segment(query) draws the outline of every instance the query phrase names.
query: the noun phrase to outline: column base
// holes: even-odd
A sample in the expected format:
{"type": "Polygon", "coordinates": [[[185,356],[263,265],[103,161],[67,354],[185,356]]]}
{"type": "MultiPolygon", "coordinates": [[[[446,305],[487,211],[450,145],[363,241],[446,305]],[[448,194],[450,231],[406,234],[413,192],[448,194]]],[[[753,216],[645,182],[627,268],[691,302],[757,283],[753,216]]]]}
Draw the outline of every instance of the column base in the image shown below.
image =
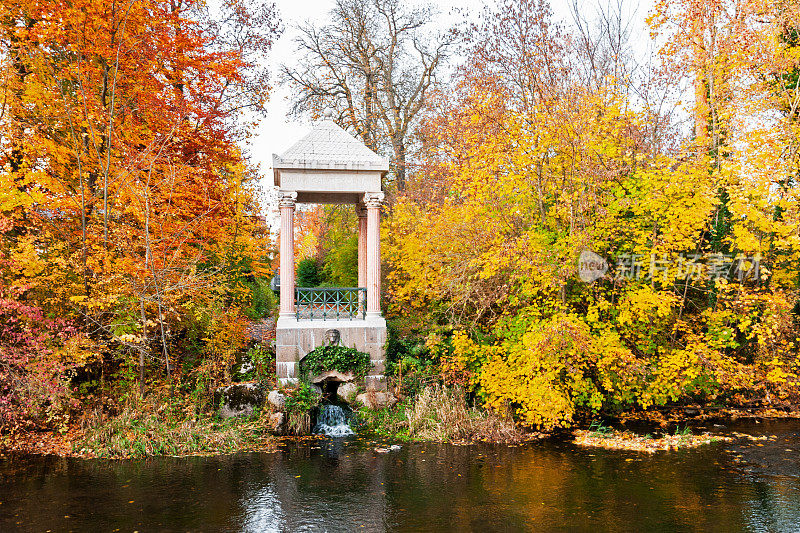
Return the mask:
{"type": "Polygon", "coordinates": [[[386,320],[382,316],[381,312],[371,312],[367,311],[365,314],[365,318],[364,320],[369,326],[374,327],[386,327],[386,320]]]}
{"type": "Polygon", "coordinates": [[[278,316],[277,322],[276,324],[279,329],[283,323],[285,327],[292,327],[287,323],[291,322],[296,324],[297,318],[296,312],[285,313],[281,312],[278,316]]]}

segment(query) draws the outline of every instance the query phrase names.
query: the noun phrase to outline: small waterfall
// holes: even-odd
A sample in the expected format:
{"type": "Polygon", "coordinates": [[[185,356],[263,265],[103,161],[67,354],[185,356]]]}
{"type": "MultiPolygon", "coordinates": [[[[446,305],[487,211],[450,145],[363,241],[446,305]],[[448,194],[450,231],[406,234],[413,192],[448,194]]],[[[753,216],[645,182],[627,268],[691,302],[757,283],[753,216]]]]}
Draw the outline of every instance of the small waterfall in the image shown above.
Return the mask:
{"type": "Polygon", "coordinates": [[[349,411],[337,405],[329,404],[324,404],[319,407],[319,412],[316,424],[313,429],[313,433],[318,434],[335,437],[341,437],[355,434],[349,425],[349,411]]]}

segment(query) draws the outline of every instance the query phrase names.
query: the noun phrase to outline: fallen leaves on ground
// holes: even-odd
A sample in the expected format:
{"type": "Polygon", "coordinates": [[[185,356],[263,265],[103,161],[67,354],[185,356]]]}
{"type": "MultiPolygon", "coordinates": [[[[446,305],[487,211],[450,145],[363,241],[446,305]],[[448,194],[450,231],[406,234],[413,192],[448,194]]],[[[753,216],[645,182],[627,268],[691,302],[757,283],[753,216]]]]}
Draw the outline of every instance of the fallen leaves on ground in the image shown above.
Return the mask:
{"type": "Polygon", "coordinates": [[[710,435],[706,433],[698,435],[688,434],[665,435],[661,436],[640,435],[627,431],[612,430],[603,432],[584,430],[575,430],[575,443],[580,446],[599,447],[607,449],[638,451],[651,453],[661,450],[672,450],[698,447],[715,442],[728,442],[735,439],[731,436],[710,435]]]}

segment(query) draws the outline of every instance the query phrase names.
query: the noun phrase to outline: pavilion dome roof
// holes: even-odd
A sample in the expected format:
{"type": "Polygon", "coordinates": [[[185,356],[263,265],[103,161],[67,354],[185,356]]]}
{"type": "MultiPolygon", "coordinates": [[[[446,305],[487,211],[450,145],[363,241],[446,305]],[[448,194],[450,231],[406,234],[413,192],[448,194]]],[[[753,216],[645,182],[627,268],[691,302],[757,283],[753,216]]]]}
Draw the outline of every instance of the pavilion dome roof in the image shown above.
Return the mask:
{"type": "Polygon", "coordinates": [[[389,160],[375,153],[364,144],[331,120],[322,120],[315,125],[311,131],[282,154],[273,154],[273,169],[338,170],[356,170],[389,171],[389,160]]]}

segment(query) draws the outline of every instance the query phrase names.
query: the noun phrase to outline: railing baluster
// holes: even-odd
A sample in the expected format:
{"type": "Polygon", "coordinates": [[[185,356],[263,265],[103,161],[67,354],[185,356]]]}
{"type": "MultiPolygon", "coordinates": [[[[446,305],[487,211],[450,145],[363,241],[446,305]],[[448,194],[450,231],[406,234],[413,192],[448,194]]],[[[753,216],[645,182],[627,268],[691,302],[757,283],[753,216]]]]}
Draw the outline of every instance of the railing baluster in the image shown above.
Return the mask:
{"type": "Polygon", "coordinates": [[[366,287],[354,287],[352,288],[296,288],[295,296],[296,304],[296,316],[298,320],[302,318],[313,319],[321,318],[323,320],[332,319],[336,320],[347,319],[365,319],[366,315],[365,303],[366,299],[366,287]]]}

